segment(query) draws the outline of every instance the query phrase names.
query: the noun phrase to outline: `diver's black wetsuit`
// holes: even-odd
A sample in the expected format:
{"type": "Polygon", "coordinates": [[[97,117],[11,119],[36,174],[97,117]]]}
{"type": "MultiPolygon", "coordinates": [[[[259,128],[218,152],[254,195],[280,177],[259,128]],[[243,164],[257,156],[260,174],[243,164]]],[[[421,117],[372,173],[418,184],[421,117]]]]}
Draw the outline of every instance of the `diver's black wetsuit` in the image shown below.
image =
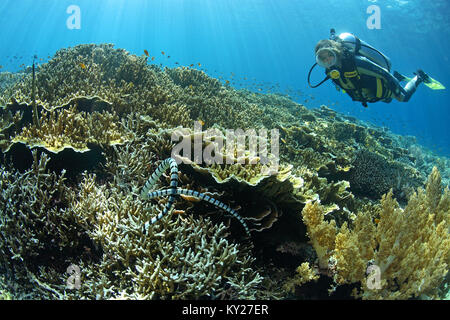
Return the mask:
{"type": "Polygon", "coordinates": [[[376,101],[390,102],[395,96],[399,101],[408,102],[418,85],[422,82],[421,78],[417,76],[411,79],[403,88],[397,78],[385,69],[366,58],[359,55],[353,55],[347,52],[340,68],[333,67],[326,70],[327,75],[332,70],[339,70],[340,76],[336,79],[332,79],[335,84],[345,91],[353,100],[363,102],[363,106],[368,102],[378,102],[376,101]]]}

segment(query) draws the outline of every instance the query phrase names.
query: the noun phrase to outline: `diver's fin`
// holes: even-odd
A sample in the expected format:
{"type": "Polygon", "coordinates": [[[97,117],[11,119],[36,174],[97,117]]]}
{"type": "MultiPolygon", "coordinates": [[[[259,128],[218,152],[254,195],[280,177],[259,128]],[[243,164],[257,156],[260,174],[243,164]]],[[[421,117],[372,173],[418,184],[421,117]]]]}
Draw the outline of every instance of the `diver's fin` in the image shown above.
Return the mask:
{"type": "MultiPolygon", "coordinates": [[[[432,78],[425,73],[421,70],[419,69],[415,74],[421,78],[422,78],[424,84],[428,87],[433,90],[441,90],[446,89],[444,85],[443,85],[438,81],[432,78]]],[[[403,80],[402,80],[398,80],[401,81],[405,80],[406,81],[409,81],[413,78],[409,78],[405,76],[403,76],[403,80]]],[[[396,75],[395,76],[396,71],[395,73],[394,71],[394,76],[398,79],[396,75]]],[[[398,74],[401,76],[403,75],[398,74]]]]}
{"type": "Polygon", "coordinates": [[[438,81],[430,77],[429,76],[430,81],[429,82],[425,82],[423,83],[431,89],[436,90],[441,90],[446,89],[444,85],[443,85],[438,81]]]}

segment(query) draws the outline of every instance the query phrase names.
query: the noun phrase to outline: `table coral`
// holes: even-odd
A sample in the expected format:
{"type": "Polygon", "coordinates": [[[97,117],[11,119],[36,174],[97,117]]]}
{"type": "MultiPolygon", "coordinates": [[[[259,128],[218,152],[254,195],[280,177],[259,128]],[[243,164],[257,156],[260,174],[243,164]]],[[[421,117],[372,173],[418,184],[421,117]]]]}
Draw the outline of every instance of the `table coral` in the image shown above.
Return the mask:
{"type": "Polygon", "coordinates": [[[40,118],[40,126],[33,125],[23,128],[22,132],[12,140],[13,143],[20,142],[24,143],[31,148],[38,146],[42,147],[52,152],[57,153],[65,148],[72,148],[77,151],[82,152],[89,150],[88,144],[107,145],[123,144],[127,138],[123,130],[121,131],[115,123],[117,120],[115,115],[108,112],[96,112],[91,113],[81,112],[77,112],[75,106],[66,109],[58,109],[47,112],[43,112],[40,118]]]}

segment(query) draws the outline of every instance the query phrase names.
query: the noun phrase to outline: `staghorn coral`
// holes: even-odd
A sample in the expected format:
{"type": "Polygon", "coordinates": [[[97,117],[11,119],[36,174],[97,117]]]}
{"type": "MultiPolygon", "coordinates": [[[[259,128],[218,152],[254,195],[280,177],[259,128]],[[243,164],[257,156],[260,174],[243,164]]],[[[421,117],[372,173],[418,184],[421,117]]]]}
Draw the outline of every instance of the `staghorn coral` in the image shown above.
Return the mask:
{"type": "Polygon", "coordinates": [[[333,222],[324,221],[324,211],[317,202],[307,204],[302,212],[303,219],[308,228],[308,232],[319,259],[319,265],[323,267],[330,263],[330,269],[337,284],[344,284],[357,282],[361,283],[361,291],[354,294],[365,299],[404,299],[427,296],[436,297],[438,287],[443,281],[448,271],[450,248],[449,224],[450,218],[450,193],[447,188],[442,195],[441,179],[438,170],[434,168],[428,179],[426,190],[420,189],[411,196],[406,207],[402,209],[392,197],[392,191],[383,196],[378,212],[378,217],[374,217],[367,211],[358,214],[351,228],[346,223],[338,230],[333,222]],[[369,263],[379,268],[381,280],[379,288],[368,288],[365,275],[369,263]]]}
{"type": "Polygon", "coordinates": [[[5,149],[10,145],[10,141],[11,132],[16,130],[20,127],[20,123],[22,119],[23,115],[21,112],[15,112],[13,116],[11,111],[4,111],[3,108],[0,108],[1,112],[3,113],[0,119],[0,148],[5,149]]]}
{"type": "Polygon", "coordinates": [[[55,298],[53,286],[61,287],[64,282],[59,282],[59,277],[51,279],[48,283],[44,283],[40,275],[42,270],[55,270],[59,273],[64,273],[63,269],[74,256],[78,256],[81,248],[90,242],[83,235],[83,229],[75,223],[74,219],[67,208],[72,201],[70,189],[65,185],[64,171],[60,174],[50,173],[45,169],[49,160],[45,153],[39,157],[37,151],[33,151],[33,163],[31,168],[23,173],[0,167],[0,269],[5,278],[4,284],[7,290],[14,292],[15,298],[26,299],[43,297],[55,298]]]}
{"type": "MultiPolygon", "coordinates": [[[[147,64],[146,58],[133,55],[122,49],[114,49],[112,44],[104,44],[98,45],[90,44],[88,45],[79,45],[72,48],[59,50],[49,62],[39,66],[36,75],[36,104],[46,110],[65,107],[85,99],[95,98],[104,102],[109,106],[105,111],[113,111],[120,117],[125,116],[131,112],[141,112],[143,109],[162,121],[172,125],[186,124],[189,119],[189,110],[181,103],[179,98],[182,94],[182,90],[176,86],[168,75],[159,68],[147,64]],[[170,110],[170,117],[166,111],[170,110]]],[[[31,91],[32,83],[31,75],[26,75],[23,80],[7,87],[0,97],[0,103],[7,106],[20,105],[32,105],[31,91]]]]}
{"type": "MultiPolygon", "coordinates": [[[[36,103],[48,110],[54,107],[60,107],[69,104],[74,98],[85,96],[97,96],[106,101],[114,102],[120,102],[120,94],[126,94],[112,79],[116,79],[119,84],[122,79],[113,77],[119,70],[121,65],[126,64],[128,53],[124,50],[119,49],[115,50],[111,44],[103,44],[98,46],[93,44],[88,45],[80,45],[73,48],[58,50],[51,60],[44,64],[39,66],[36,75],[36,103]],[[100,50],[104,59],[98,59],[100,50]],[[81,68],[80,63],[84,64],[86,68],[81,68]],[[112,88],[116,88],[116,92],[113,92],[112,88]]],[[[31,74],[22,81],[18,83],[14,86],[5,90],[3,100],[5,104],[14,101],[19,104],[25,103],[31,106],[31,74]]],[[[145,60],[143,63],[145,67],[145,60]]]]}
{"type": "Polygon", "coordinates": [[[4,72],[0,72],[0,94],[7,88],[12,86],[13,85],[24,77],[24,73],[13,73],[5,71],[4,72]]]}
{"type": "MultiPolygon", "coordinates": [[[[190,216],[163,220],[160,226],[151,226],[145,233],[142,227],[147,219],[144,204],[133,194],[114,185],[97,186],[93,175],[85,176],[78,189],[70,189],[64,185],[64,175],[48,174],[45,169],[48,158],[44,153],[40,161],[34,151],[35,162],[32,169],[22,174],[1,170],[1,199],[0,248],[1,252],[0,269],[9,278],[2,282],[1,290],[6,293],[14,290],[14,298],[100,299],[124,297],[133,298],[190,299],[216,295],[225,298],[255,298],[259,296],[257,288],[263,278],[249,267],[254,262],[246,248],[230,242],[227,238],[226,227],[222,224],[212,224],[208,218],[190,216]],[[65,287],[67,276],[64,269],[69,265],[70,261],[80,266],[82,287],[75,291],[68,291],[65,287]]],[[[159,210],[155,207],[150,210],[159,210]]]]}
{"type": "Polygon", "coordinates": [[[165,70],[175,84],[184,88],[188,87],[195,92],[201,92],[208,95],[213,96],[217,94],[220,90],[222,86],[218,80],[210,77],[202,71],[190,68],[185,67],[173,68],[175,69],[166,68],[165,70]]]}
{"type": "MultiPolygon", "coordinates": [[[[73,211],[81,225],[85,226],[89,235],[102,247],[103,254],[100,264],[82,269],[82,287],[79,293],[83,297],[103,299],[125,296],[131,298],[185,299],[219,295],[228,285],[236,289],[236,298],[253,298],[256,293],[255,289],[261,281],[261,276],[249,268],[252,260],[244,248],[232,243],[226,239],[226,228],[223,224],[213,225],[208,218],[195,218],[191,215],[184,217],[179,215],[174,219],[163,219],[160,223],[149,226],[146,233],[143,229],[144,222],[148,220],[143,201],[129,193],[122,192],[110,186],[96,186],[95,177],[86,175],[81,184],[80,196],[73,204],[73,211]]],[[[155,206],[151,210],[159,210],[155,206]]]]}
{"type": "MultiPolygon", "coordinates": [[[[85,175],[79,190],[66,188],[64,177],[46,173],[45,169],[48,158],[44,153],[39,161],[34,150],[35,161],[32,169],[22,174],[2,170],[1,175],[2,204],[0,249],[1,253],[0,268],[9,278],[4,281],[4,293],[13,290],[15,298],[50,298],[65,299],[94,298],[99,299],[125,297],[130,298],[146,298],[181,299],[218,296],[229,299],[260,297],[257,288],[262,280],[261,276],[249,267],[254,262],[246,248],[232,243],[226,239],[226,227],[222,224],[212,224],[208,218],[189,216],[163,220],[160,226],[150,226],[145,233],[142,227],[147,218],[143,203],[133,194],[114,185],[96,186],[95,177],[85,175]],[[76,291],[66,291],[65,284],[67,277],[63,268],[68,266],[70,259],[80,267],[82,288],[76,291]],[[95,245],[85,246],[94,240],[95,245]],[[12,279],[13,274],[19,286],[12,279]]],[[[157,211],[157,206],[150,209],[157,211]]]]}

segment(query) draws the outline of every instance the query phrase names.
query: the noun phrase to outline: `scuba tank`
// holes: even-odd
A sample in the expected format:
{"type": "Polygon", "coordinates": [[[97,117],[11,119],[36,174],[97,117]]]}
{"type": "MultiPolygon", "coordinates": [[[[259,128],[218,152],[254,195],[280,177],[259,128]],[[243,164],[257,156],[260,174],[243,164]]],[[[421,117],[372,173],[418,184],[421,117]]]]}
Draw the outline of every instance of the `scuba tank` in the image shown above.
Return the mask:
{"type": "Polygon", "coordinates": [[[337,37],[336,41],[341,41],[343,45],[353,53],[353,54],[358,55],[365,57],[376,64],[384,68],[389,72],[391,68],[391,62],[389,58],[385,55],[365,42],[361,40],[354,35],[350,33],[342,33],[337,37]]]}

